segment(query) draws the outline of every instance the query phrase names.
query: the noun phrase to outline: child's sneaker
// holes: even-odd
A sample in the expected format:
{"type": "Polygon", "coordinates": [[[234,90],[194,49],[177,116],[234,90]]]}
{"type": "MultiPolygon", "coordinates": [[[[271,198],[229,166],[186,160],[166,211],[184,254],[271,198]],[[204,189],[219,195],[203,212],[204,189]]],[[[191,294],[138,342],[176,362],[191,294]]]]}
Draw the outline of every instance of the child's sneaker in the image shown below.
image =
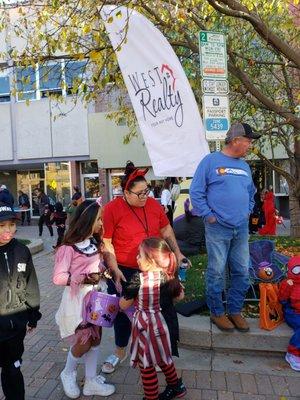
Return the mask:
{"type": "Polygon", "coordinates": [[[94,378],[90,379],[86,379],[83,390],[83,394],[86,396],[96,395],[101,396],[109,396],[115,392],[115,386],[110,384],[104,383],[103,381],[103,377],[97,376],[94,378]]]}
{"type": "Polygon", "coordinates": [[[300,357],[287,352],[285,358],[286,360],[289,364],[292,369],[296,371],[300,371],[300,357]]]}
{"type": "Polygon", "coordinates": [[[181,378],[179,378],[177,384],[175,385],[167,385],[166,389],[160,394],[159,395],[159,400],[169,400],[183,397],[186,393],[187,391],[185,386],[183,383],[181,378]]]}
{"type": "Polygon", "coordinates": [[[65,394],[68,398],[74,399],[78,398],[80,395],[80,390],[77,384],[76,379],[77,375],[76,371],[70,372],[72,373],[67,373],[63,370],[60,375],[61,380],[65,394]]]}

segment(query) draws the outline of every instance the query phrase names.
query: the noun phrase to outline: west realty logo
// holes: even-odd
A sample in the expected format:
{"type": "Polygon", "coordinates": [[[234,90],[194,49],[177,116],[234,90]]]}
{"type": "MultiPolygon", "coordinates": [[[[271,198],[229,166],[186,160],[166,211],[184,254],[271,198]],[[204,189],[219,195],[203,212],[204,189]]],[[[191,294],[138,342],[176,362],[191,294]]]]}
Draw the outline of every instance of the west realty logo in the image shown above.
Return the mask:
{"type": "Polygon", "coordinates": [[[176,86],[176,78],[171,67],[167,64],[162,64],[161,67],[157,66],[145,72],[138,72],[128,75],[128,77],[132,86],[137,103],[137,108],[139,105],[142,109],[143,117],[145,121],[153,121],[149,123],[153,127],[168,122],[173,121],[177,127],[181,127],[184,120],[184,109],[180,93],[176,86]]]}

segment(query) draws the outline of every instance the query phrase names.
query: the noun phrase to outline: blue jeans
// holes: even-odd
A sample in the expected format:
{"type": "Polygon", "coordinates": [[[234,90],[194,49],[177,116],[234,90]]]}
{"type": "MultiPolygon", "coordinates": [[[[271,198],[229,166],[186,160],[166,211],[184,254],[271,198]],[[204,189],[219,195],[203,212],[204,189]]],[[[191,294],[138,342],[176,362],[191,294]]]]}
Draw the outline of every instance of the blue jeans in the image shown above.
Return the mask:
{"type": "Polygon", "coordinates": [[[213,315],[219,316],[223,315],[225,311],[222,299],[222,294],[225,288],[225,275],[226,267],[228,264],[229,276],[229,288],[227,294],[227,312],[232,315],[239,314],[242,310],[244,299],[249,288],[249,265],[250,261],[248,240],[249,236],[248,231],[248,221],[239,227],[231,228],[226,227],[217,222],[211,224],[205,221],[205,229],[206,243],[208,258],[208,264],[206,274],[206,289],[207,303],[210,310],[213,315]]]}

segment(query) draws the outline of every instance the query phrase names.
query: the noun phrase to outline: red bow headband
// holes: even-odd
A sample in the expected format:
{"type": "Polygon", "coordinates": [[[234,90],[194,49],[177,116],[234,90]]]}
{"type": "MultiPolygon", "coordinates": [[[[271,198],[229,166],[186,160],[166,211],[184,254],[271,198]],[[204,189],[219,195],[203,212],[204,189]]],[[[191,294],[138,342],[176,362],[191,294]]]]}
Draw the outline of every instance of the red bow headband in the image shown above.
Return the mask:
{"type": "Polygon", "coordinates": [[[123,190],[127,190],[128,187],[131,182],[136,178],[140,176],[145,176],[149,169],[150,168],[145,168],[147,169],[136,169],[129,175],[125,185],[125,189],[123,190]]]}

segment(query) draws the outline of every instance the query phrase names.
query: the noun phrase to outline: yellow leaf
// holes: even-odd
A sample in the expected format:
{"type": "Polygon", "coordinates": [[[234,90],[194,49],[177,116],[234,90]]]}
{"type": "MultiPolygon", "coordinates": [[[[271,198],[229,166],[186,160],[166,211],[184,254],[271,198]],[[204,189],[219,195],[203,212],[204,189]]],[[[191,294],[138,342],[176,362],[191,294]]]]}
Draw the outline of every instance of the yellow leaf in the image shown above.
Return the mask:
{"type": "Polygon", "coordinates": [[[83,34],[85,34],[85,35],[90,33],[91,31],[91,27],[89,25],[85,25],[82,30],[83,34]]]}
{"type": "Polygon", "coordinates": [[[102,57],[101,52],[99,52],[95,50],[94,50],[90,52],[89,55],[90,59],[93,61],[97,61],[101,60],[102,57]]]}
{"type": "Polygon", "coordinates": [[[112,23],[113,22],[113,18],[114,17],[110,16],[107,21],[107,23],[112,23]]]}
{"type": "Polygon", "coordinates": [[[85,57],[84,53],[79,53],[76,55],[76,59],[80,60],[84,60],[85,58],[85,57]]]}

